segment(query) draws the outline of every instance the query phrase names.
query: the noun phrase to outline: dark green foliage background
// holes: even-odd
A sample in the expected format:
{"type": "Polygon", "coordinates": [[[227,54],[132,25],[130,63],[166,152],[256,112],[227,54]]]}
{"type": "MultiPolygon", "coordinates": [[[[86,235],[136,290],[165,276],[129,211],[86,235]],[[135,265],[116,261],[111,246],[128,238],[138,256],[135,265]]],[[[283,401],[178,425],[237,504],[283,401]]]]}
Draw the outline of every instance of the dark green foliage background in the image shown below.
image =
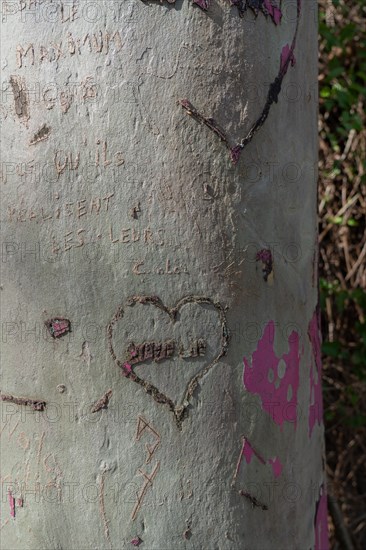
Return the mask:
{"type": "MultiPolygon", "coordinates": [[[[320,111],[319,129],[320,135],[319,191],[320,273],[320,301],[322,313],[323,353],[323,384],[324,388],[328,477],[330,498],[336,499],[356,548],[366,548],[366,369],[366,144],[365,117],[366,71],[366,0],[351,2],[339,0],[319,0],[319,30],[320,34],[319,77],[320,111]]],[[[344,548],[331,518],[331,548],[344,548]]]]}

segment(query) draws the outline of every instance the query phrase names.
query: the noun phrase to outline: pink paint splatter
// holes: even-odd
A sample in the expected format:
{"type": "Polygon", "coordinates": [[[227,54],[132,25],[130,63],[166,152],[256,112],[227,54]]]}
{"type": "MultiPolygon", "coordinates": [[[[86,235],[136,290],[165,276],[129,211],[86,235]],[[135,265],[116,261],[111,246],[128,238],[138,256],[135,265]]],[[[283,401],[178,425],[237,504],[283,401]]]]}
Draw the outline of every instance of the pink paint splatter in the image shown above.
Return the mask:
{"type": "Polygon", "coordinates": [[[253,455],[254,457],[254,453],[253,449],[250,444],[247,440],[244,440],[242,451],[242,456],[244,456],[247,464],[248,464],[251,462],[253,455]]]}
{"type": "Polygon", "coordinates": [[[294,66],[296,62],[292,47],[291,49],[288,43],[282,49],[281,53],[280,64],[280,72],[283,76],[287,72],[289,65],[294,66]]]}
{"type": "Polygon", "coordinates": [[[132,368],[130,364],[126,363],[125,363],[122,368],[122,374],[125,376],[130,376],[132,373],[132,368]]]}
{"type": "Polygon", "coordinates": [[[18,498],[17,501],[17,506],[22,508],[23,506],[23,500],[22,498],[18,498]]]}
{"type": "Polygon", "coordinates": [[[135,538],[131,540],[131,544],[134,546],[138,547],[143,542],[141,538],[139,537],[135,537],[135,538]]]}
{"type": "Polygon", "coordinates": [[[299,335],[294,330],[288,338],[289,352],[281,357],[277,357],[274,351],[274,339],[275,325],[271,320],[266,327],[263,336],[259,342],[256,350],[253,354],[251,363],[244,357],[244,371],[243,380],[244,386],[249,392],[260,395],[262,403],[262,408],[270,415],[274,422],[282,427],[284,421],[293,422],[296,430],[297,418],[297,395],[299,384],[299,363],[300,359],[299,346],[299,335]],[[285,372],[279,376],[279,367],[280,361],[284,362],[286,367],[285,372]],[[269,381],[270,370],[273,380],[269,381]],[[274,385],[277,380],[278,388],[274,385]]]}
{"type": "Polygon", "coordinates": [[[277,457],[268,460],[268,462],[272,467],[273,473],[276,478],[280,476],[282,472],[283,468],[283,465],[282,465],[277,457]]]}
{"type": "Polygon", "coordinates": [[[310,393],[309,416],[309,436],[310,438],[316,422],[321,425],[323,421],[323,399],[322,395],[321,364],[321,342],[319,324],[319,316],[316,310],[309,324],[308,333],[312,346],[315,365],[313,363],[310,367],[310,393]],[[317,381],[315,381],[314,370],[316,368],[317,377],[317,381]]]}
{"type": "Polygon", "coordinates": [[[271,0],[264,0],[264,6],[268,13],[271,17],[273,21],[276,25],[280,24],[282,16],[281,10],[276,6],[271,4],[271,0]]]}
{"type": "Polygon", "coordinates": [[[245,457],[246,463],[250,464],[251,462],[254,455],[263,465],[267,464],[271,465],[274,476],[277,477],[282,474],[283,467],[278,458],[272,458],[267,461],[254,449],[247,439],[244,438],[242,447],[235,474],[234,479],[236,478],[239,472],[241,464],[242,458],[245,457]]]}
{"type": "Polygon", "coordinates": [[[12,494],[9,490],[8,497],[10,508],[10,514],[14,519],[15,517],[15,499],[12,494]]]}
{"type": "Polygon", "coordinates": [[[329,550],[328,526],[327,509],[327,496],[326,491],[324,486],[322,486],[320,492],[320,496],[318,500],[316,505],[315,522],[315,545],[314,550],[329,550]]]}
{"type": "Polygon", "coordinates": [[[250,463],[253,456],[253,455],[257,457],[259,461],[263,464],[265,464],[265,461],[259,454],[256,450],[254,450],[248,440],[244,439],[243,447],[242,450],[242,454],[245,458],[248,465],[250,463]]]}

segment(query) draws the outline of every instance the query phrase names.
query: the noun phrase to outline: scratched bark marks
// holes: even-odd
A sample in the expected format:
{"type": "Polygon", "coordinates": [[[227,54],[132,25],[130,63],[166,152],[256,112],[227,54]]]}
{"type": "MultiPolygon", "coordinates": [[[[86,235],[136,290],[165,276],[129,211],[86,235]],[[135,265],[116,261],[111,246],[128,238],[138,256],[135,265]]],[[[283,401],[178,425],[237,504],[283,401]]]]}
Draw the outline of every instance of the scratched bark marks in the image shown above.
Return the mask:
{"type": "Polygon", "coordinates": [[[34,145],[42,141],[46,141],[49,137],[51,132],[51,128],[45,123],[41,127],[34,135],[31,139],[30,141],[30,145],[34,145]]]}
{"type": "Polygon", "coordinates": [[[91,412],[94,413],[98,412],[103,409],[107,409],[108,405],[113,393],[114,392],[110,389],[98,400],[95,402],[91,409],[91,412]]]}
{"type": "MultiPolygon", "coordinates": [[[[237,164],[244,149],[252,140],[258,131],[262,128],[268,117],[273,104],[278,102],[283,80],[287,72],[289,67],[295,65],[295,60],[294,53],[300,21],[301,11],[301,0],[297,0],[297,14],[295,30],[291,45],[286,44],[283,48],[280,55],[279,71],[275,79],[270,85],[264,107],[259,117],[251,127],[243,139],[237,145],[230,145],[230,140],[223,130],[219,129],[218,124],[212,118],[208,118],[203,115],[192,105],[188,99],[183,99],[179,101],[183,109],[198,122],[203,123],[207,126],[217,135],[230,151],[230,157],[234,165],[237,164]]],[[[255,11],[261,9],[265,9],[267,14],[271,12],[268,10],[269,2],[254,2],[248,3],[242,8],[241,0],[234,4],[238,6],[241,14],[249,7],[255,11]]],[[[278,12],[272,11],[274,20],[279,23],[280,19],[278,12]]]]}
{"type": "Polygon", "coordinates": [[[306,162],[316,163],[315,103],[307,98],[307,79],[316,81],[316,32],[309,2],[304,4],[295,47],[296,0],[290,14],[285,0],[78,1],[16,0],[3,3],[1,65],[8,88],[1,107],[2,125],[1,218],[4,222],[2,340],[4,349],[3,392],[12,399],[0,401],[4,423],[0,428],[4,506],[0,524],[2,543],[7,548],[178,548],[262,549],[287,545],[307,549],[323,544],[325,508],[321,454],[322,425],[318,406],[320,393],[318,355],[319,343],[313,318],[317,297],[311,278],[316,225],[314,176],[306,162]],[[297,105],[287,105],[286,85],[292,83],[303,93],[297,105]],[[284,251],[291,242],[300,247],[300,260],[291,262],[284,251]],[[298,167],[299,181],[287,181],[285,167],[290,161],[298,167]],[[246,148],[236,168],[226,157],[226,151],[237,157],[246,148]],[[249,85],[258,86],[258,100],[253,100],[249,85]],[[303,414],[292,417],[296,400],[303,414]]]}
{"type": "Polygon", "coordinates": [[[14,102],[15,112],[20,121],[26,126],[30,118],[28,90],[27,89],[25,79],[17,75],[12,75],[10,78],[10,82],[12,89],[14,98],[14,102]]]}
{"type": "Polygon", "coordinates": [[[29,407],[35,411],[44,411],[46,407],[46,401],[41,400],[22,397],[18,397],[8,394],[1,393],[0,397],[2,401],[12,403],[23,406],[29,407]]]}
{"type": "MultiPolygon", "coordinates": [[[[117,357],[113,341],[113,334],[117,323],[123,319],[124,313],[123,306],[119,306],[107,328],[107,334],[109,345],[109,350],[116,365],[121,369],[124,376],[144,388],[147,393],[158,403],[167,405],[174,415],[176,424],[181,430],[183,420],[187,417],[190,401],[199,383],[206,375],[227,353],[229,344],[229,334],[225,310],[221,304],[205,297],[195,296],[188,296],[179,300],[175,306],[170,308],[163,304],[160,298],[156,296],[133,296],[126,301],[127,307],[132,307],[137,304],[150,305],[159,309],[168,315],[172,323],[175,323],[180,310],[187,304],[210,305],[217,311],[221,324],[221,342],[219,342],[219,351],[209,363],[204,365],[200,371],[189,380],[184,391],[179,403],[175,403],[172,398],[166,395],[157,387],[136,374],[133,369],[135,365],[146,360],[154,359],[153,349],[148,357],[133,357],[131,362],[131,353],[137,353],[134,345],[132,349],[130,344],[127,354],[126,362],[117,357]]],[[[158,361],[171,357],[175,351],[171,342],[166,345],[162,356],[162,348],[160,344],[158,361]]],[[[197,356],[202,353],[203,345],[197,351],[197,356]]]]}
{"type": "MultiPolygon", "coordinates": [[[[205,11],[209,9],[211,0],[190,0],[190,2],[191,2],[199,7],[203,10],[205,11]]],[[[177,0],[140,0],[145,3],[153,2],[160,3],[175,4],[177,0]]]]}

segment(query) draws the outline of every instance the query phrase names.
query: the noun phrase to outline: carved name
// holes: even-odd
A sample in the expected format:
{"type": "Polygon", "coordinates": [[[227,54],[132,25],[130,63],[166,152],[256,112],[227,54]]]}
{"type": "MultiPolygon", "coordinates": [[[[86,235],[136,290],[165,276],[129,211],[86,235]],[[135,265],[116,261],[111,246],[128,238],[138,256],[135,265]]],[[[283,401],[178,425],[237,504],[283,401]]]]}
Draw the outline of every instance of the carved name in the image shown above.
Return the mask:
{"type": "Polygon", "coordinates": [[[123,45],[119,30],[111,32],[101,30],[94,33],[88,33],[82,37],[73,36],[71,32],[67,32],[67,38],[58,42],[53,42],[47,45],[38,45],[31,43],[24,45],[18,44],[16,48],[16,59],[18,68],[22,68],[27,61],[27,66],[32,66],[46,62],[58,62],[62,59],[69,58],[75,55],[81,55],[85,53],[98,54],[106,55],[114,48],[114,52],[121,52],[123,45]]]}
{"type": "Polygon", "coordinates": [[[152,341],[139,344],[130,343],[127,350],[127,361],[131,364],[137,364],[152,360],[157,362],[174,357],[177,352],[180,358],[193,358],[206,356],[206,341],[202,338],[192,341],[186,348],[180,343],[170,340],[163,342],[156,342],[152,341]]]}
{"type": "Polygon", "coordinates": [[[189,274],[187,266],[181,264],[174,260],[167,258],[164,263],[147,268],[144,260],[136,261],[132,266],[132,273],[138,276],[151,274],[164,275],[172,275],[189,274]]]}
{"type": "Polygon", "coordinates": [[[18,206],[14,205],[8,206],[8,218],[9,222],[24,222],[31,221],[39,223],[49,220],[58,220],[62,218],[70,218],[79,219],[87,216],[98,215],[102,212],[109,212],[110,200],[114,197],[114,193],[110,193],[104,197],[93,197],[89,199],[85,198],[71,202],[61,202],[58,195],[55,196],[56,201],[56,206],[52,208],[40,207],[25,207],[22,205],[18,206]]]}

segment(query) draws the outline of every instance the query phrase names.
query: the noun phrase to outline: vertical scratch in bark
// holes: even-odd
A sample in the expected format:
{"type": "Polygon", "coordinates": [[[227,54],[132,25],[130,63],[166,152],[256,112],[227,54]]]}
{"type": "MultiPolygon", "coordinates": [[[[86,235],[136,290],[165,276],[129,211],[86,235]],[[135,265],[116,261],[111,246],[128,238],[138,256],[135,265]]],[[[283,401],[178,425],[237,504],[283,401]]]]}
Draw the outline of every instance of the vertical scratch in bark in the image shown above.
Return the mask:
{"type": "Polygon", "coordinates": [[[14,97],[14,101],[15,111],[17,116],[21,122],[27,125],[29,118],[30,120],[29,107],[29,103],[28,92],[26,86],[25,79],[16,75],[12,75],[10,78],[10,82],[12,89],[14,97]]]}
{"type": "Polygon", "coordinates": [[[110,548],[112,548],[109,529],[109,522],[106,515],[104,495],[105,495],[105,472],[103,472],[100,477],[99,492],[99,506],[100,514],[102,519],[104,530],[104,534],[106,539],[109,544],[110,548]]]}

